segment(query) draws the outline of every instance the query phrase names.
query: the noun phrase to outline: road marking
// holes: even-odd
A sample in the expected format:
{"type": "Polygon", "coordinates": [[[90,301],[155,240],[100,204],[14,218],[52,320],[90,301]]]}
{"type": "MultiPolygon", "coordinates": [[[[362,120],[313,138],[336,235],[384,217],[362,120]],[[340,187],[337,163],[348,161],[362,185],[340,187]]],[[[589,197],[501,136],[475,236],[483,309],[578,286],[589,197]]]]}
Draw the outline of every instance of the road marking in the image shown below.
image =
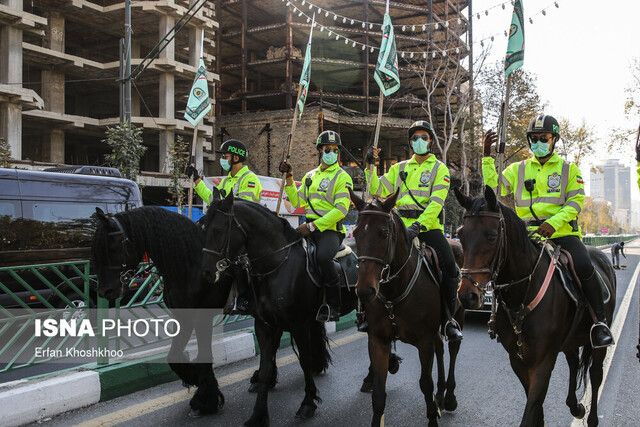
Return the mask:
{"type": "MultiPolygon", "coordinates": [[[[640,273],[640,263],[638,263],[621,303],[616,317],[611,328],[615,341],[613,348],[608,350],[603,363],[603,380],[598,395],[598,403],[600,400],[602,393],[613,358],[617,349],[617,345],[627,316],[633,293],[635,289],[637,280],[640,273]]],[[[589,408],[591,400],[591,384],[589,380],[585,386],[585,392],[581,401],[585,408],[589,408]]],[[[570,427],[576,427],[586,425],[586,416],[583,420],[574,419],[570,427]]]]}
{"type": "MultiPolygon", "coordinates": [[[[110,426],[128,421],[141,416],[164,408],[178,403],[187,401],[192,398],[193,390],[190,393],[186,388],[179,391],[128,407],[118,411],[101,416],[92,419],[75,425],[75,427],[87,427],[110,426]]],[[[247,379],[251,377],[259,365],[257,365],[217,378],[220,388],[228,386],[247,379]]],[[[367,335],[358,333],[354,333],[333,341],[332,349],[358,340],[367,337],[367,335]]],[[[275,361],[278,367],[282,367],[295,362],[298,360],[295,354],[291,354],[279,358],[275,361]]]]}

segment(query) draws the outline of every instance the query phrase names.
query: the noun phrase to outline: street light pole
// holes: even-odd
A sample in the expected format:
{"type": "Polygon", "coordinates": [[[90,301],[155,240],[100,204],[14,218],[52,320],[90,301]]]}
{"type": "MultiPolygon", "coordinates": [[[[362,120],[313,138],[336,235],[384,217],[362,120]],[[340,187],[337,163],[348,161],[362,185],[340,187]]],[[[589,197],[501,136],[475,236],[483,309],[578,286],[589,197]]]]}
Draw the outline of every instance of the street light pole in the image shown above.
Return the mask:
{"type": "Polygon", "coordinates": [[[124,118],[126,123],[131,124],[131,0],[125,0],[125,40],[124,44],[125,54],[125,71],[124,80],[125,84],[124,91],[124,118]]]}

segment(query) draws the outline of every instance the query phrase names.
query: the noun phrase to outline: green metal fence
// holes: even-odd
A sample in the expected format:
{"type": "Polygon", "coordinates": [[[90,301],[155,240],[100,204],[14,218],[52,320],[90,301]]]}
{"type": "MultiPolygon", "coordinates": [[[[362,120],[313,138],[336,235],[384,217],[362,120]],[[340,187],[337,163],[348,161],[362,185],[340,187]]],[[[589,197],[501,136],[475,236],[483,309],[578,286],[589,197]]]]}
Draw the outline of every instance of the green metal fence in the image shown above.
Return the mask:
{"type": "Polygon", "coordinates": [[[583,241],[586,245],[595,246],[602,246],[611,245],[618,242],[624,241],[626,242],[635,239],[639,237],[639,235],[618,235],[614,236],[587,236],[583,237],[583,241]]]}
{"type": "MultiPolygon", "coordinates": [[[[56,350],[68,348],[81,349],[96,345],[100,348],[135,350],[167,345],[170,337],[128,339],[123,337],[99,337],[91,340],[86,336],[75,337],[71,336],[59,337],[35,336],[36,321],[42,322],[46,319],[75,319],[78,323],[90,316],[97,316],[89,320],[96,325],[101,324],[102,318],[118,318],[126,309],[128,314],[135,312],[141,313],[140,318],[153,309],[156,316],[159,309],[171,316],[163,297],[163,280],[151,264],[141,264],[129,285],[130,293],[112,303],[97,296],[97,278],[90,274],[90,261],[82,261],[0,268],[0,365],[0,373],[48,362],[61,361],[66,356],[58,354],[56,350]],[[38,349],[51,349],[46,354],[38,353],[38,349]]],[[[226,316],[221,314],[214,317],[214,327],[223,327],[248,320],[251,316],[226,316]]],[[[110,362],[108,357],[96,358],[96,363],[103,365],[110,362]]]]}

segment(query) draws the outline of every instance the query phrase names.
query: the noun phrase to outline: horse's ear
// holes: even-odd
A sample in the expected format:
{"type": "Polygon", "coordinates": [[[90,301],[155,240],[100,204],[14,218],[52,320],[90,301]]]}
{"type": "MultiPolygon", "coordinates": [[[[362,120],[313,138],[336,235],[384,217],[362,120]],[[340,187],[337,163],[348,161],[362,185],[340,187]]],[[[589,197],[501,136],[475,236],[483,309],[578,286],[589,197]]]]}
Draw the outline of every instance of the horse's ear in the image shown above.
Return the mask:
{"type": "Polygon", "coordinates": [[[210,197],[210,201],[218,201],[222,199],[221,193],[217,187],[214,187],[212,193],[210,197]]]}
{"type": "Polygon", "coordinates": [[[233,190],[230,190],[228,194],[226,196],[222,201],[219,208],[220,210],[229,212],[228,211],[233,207],[234,201],[234,197],[233,190]]]}
{"type": "Polygon", "coordinates": [[[496,196],[493,190],[490,186],[485,186],[485,190],[484,197],[490,210],[495,211],[499,210],[498,209],[498,204],[496,196]]]}
{"type": "Polygon", "coordinates": [[[400,188],[399,187],[393,195],[387,197],[382,203],[383,209],[387,212],[389,212],[395,207],[396,203],[400,190],[400,188]]]}
{"type": "Polygon", "coordinates": [[[457,200],[460,205],[466,210],[470,210],[471,207],[473,203],[473,199],[470,197],[464,194],[458,187],[454,187],[454,193],[457,200]]]}
{"type": "Polygon", "coordinates": [[[97,207],[96,206],[96,211],[95,215],[98,219],[108,230],[112,230],[117,229],[117,227],[104,212],[101,208],[97,207]]]}
{"type": "Polygon", "coordinates": [[[360,211],[364,208],[365,204],[364,200],[357,196],[355,192],[353,192],[351,188],[348,188],[351,200],[354,204],[357,210],[360,211]]]}

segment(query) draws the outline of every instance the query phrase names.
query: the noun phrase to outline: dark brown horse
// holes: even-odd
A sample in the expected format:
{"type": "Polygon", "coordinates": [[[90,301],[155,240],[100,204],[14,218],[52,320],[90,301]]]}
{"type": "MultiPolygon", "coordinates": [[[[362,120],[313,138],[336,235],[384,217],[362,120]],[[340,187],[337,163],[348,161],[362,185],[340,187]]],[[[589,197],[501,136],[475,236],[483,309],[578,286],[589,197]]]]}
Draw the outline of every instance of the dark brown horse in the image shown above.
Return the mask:
{"type": "Polygon", "coordinates": [[[434,385],[431,373],[434,353],[439,338],[439,328],[441,321],[440,294],[439,287],[427,268],[420,253],[408,239],[401,219],[393,209],[398,196],[398,191],[381,202],[376,200],[368,204],[351,192],[351,198],[359,212],[354,234],[358,254],[359,266],[357,293],[363,305],[369,324],[368,341],[369,355],[373,372],[373,386],[372,397],[373,413],[371,425],[376,427],[384,425],[384,412],[386,397],[385,387],[389,361],[389,354],[392,342],[398,339],[413,345],[418,349],[421,366],[420,387],[425,397],[429,426],[436,426],[440,413],[433,394],[434,385]]]}
{"type": "MultiPolygon", "coordinates": [[[[530,239],[525,225],[512,210],[497,201],[494,192],[487,186],[484,198],[473,199],[455,190],[458,201],[467,210],[459,233],[465,256],[462,281],[459,296],[466,309],[480,308],[488,285],[492,281],[496,310],[495,330],[503,346],[509,353],[511,366],[524,387],[528,399],[520,426],[544,426],[543,405],[552,371],[559,353],[564,352],[570,369],[569,390],[566,403],[574,417],[581,418],[585,416],[585,407],[577,402],[576,391],[579,380],[586,381],[587,369],[591,378],[592,401],[587,423],[591,427],[598,424],[597,410],[598,392],[603,376],[603,363],[607,348],[591,348],[589,335],[592,319],[582,304],[576,304],[565,290],[557,269],[546,289],[542,286],[552,259],[541,245],[530,239]]],[[[611,322],[615,304],[615,276],[611,263],[601,251],[587,247],[594,266],[605,282],[611,296],[605,307],[606,318],[611,322]]]]}

